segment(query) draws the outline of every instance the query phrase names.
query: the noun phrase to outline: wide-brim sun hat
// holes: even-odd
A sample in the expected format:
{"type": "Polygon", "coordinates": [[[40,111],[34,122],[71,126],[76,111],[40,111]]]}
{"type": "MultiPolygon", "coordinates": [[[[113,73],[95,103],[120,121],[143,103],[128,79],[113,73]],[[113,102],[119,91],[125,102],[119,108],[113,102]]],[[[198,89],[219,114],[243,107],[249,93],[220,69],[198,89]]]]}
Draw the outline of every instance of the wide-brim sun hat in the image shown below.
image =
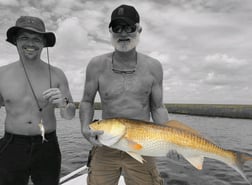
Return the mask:
{"type": "Polygon", "coordinates": [[[17,35],[21,30],[33,32],[40,34],[44,37],[46,42],[45,43],[44,47],[52,47],[55,45],[56,39],[55,34],[52,32],[46,32],[44,23],[41,19],[37,17],[27,16],[21,16],[21,17],[17,19],[16,24],[15,26],[11,27],[7,30],[7,37],[6,41],[7,41],[15,45],[16,45],[16,39],[17,35]]]}

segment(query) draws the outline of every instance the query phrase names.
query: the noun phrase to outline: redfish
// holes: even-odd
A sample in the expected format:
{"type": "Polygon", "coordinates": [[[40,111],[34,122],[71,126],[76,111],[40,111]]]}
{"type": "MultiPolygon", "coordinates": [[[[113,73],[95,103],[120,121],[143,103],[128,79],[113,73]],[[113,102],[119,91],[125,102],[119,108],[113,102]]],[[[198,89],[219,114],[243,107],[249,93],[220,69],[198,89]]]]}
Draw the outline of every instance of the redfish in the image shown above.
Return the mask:
{"type": "Polygon", "coordinates": [[[145,162],[142,156],[150,156],[157,157],[166,156],[169,152],[174,151],[181,155],[192,165],[200,171],[203,167],[203,162],[205,157],[221,161],[234,169],[251,185],[251,184],[245,175],[242,169],[243,164],[247,161],[252,160],[252,155],[240,152],[225,149],[204,138],[195,130],[178,121],[172,120],[162,125],[144,121],[120,118],[115,118],[111,119],[105,119],[100,121],[96,121],[90,124],[90,128],[94,130],[99,130],[105,132],[97,137],[100,143],[106,146],[124,151],[141,163],[145,162]]]}

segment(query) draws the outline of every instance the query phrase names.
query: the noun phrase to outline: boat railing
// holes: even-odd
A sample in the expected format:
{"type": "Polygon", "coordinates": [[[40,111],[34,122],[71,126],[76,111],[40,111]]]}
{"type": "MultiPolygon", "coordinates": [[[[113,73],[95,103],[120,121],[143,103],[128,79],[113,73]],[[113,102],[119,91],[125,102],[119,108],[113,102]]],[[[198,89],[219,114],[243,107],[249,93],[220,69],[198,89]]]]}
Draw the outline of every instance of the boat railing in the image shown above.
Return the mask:
{"type": "Polygon", "coordinates": [[[81,172],[85,172],[83,173],[87,172],[88,169],[86,165],[82,167],[81,167],[76,170],[61,178],[60,179],[60,184],[61,184],[68,180],[74,176],[81,172]]]}

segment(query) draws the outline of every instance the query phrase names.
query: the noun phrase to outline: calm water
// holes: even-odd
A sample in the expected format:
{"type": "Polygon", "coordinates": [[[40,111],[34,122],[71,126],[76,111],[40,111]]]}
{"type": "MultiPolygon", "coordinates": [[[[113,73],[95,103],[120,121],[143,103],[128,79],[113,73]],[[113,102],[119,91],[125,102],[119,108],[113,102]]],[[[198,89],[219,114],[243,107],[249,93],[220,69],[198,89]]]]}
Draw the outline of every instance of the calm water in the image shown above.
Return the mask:
{"type": "MultiPolygon", "coordinates": [[[[162,176],[165,180],[165,184],[174,185],[246,185],[246,184],[240,175],[235,171],[221,162],[207,158],[204,163],[204,168],[202,171],[198,171],[182,158],[172,160],[163,156],[163,158],[157,158],[157,163],[162,176]]],[[[246,152],[252,154],[252,120],[204,117],[170,114],[170,119],[175,119],[185,123],[190,126],[196,129],[207,138],[213,141],[224,148],[246,152]]],[[[58,120],[57,131],[62,154],[62,176],[63,176],[80,167],[86,163],[89,150],[92,146],[84,139],[80,133],[80,125],[77,112],[75,119],[68,121],[66,121],[60,118],[58,112],[57,113],[58,120]]],[[[245,164],[244,169],[245,173],[252,183],[252,161],[245,164]]],[[[0,136],[3,136],[3,125],[5,114],[3,107],[0,111],[0,136]]],[[[100,111],[96,111],[95,116],[96,119],[100,119],[101,113],[100,111]]]]}

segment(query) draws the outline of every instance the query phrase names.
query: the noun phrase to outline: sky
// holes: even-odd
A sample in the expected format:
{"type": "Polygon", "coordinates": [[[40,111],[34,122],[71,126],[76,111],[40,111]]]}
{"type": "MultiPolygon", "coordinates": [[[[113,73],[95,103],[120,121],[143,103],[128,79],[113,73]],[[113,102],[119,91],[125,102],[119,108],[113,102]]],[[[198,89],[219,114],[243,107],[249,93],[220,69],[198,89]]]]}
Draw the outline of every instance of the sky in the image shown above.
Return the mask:
{"type": "MultiPolygon", "coordinates": [[[[15,24],[16,19],[22,15],[38,16],[45,21],[47,31],[51,31],[56,34],[57,40],[55,47],[49,49],[50,62],[63,70],[67,77],[74,101],[80,101],[83,95],[86,65],[94,57],[114,50],[110,41],[110,34],[108,28],[112,11],[121,4],[133,5],[140,14],[140,24],[143,29],[137,51],[146,54],[159,60],[163,67],[164,75],[163,85],[164,103],[189,103],[232,104],[252,104],[252,31],[252,0],[246,0],[140,0],[131,0],[125,1],[119,0],[15,0],[0,0],[0,66],[8,64],[18,60],[16,47],[5,41],[7,29],[15,24]]],[[[44,49],[42,59],[46,61],[46,53],[44,49]]]]}

